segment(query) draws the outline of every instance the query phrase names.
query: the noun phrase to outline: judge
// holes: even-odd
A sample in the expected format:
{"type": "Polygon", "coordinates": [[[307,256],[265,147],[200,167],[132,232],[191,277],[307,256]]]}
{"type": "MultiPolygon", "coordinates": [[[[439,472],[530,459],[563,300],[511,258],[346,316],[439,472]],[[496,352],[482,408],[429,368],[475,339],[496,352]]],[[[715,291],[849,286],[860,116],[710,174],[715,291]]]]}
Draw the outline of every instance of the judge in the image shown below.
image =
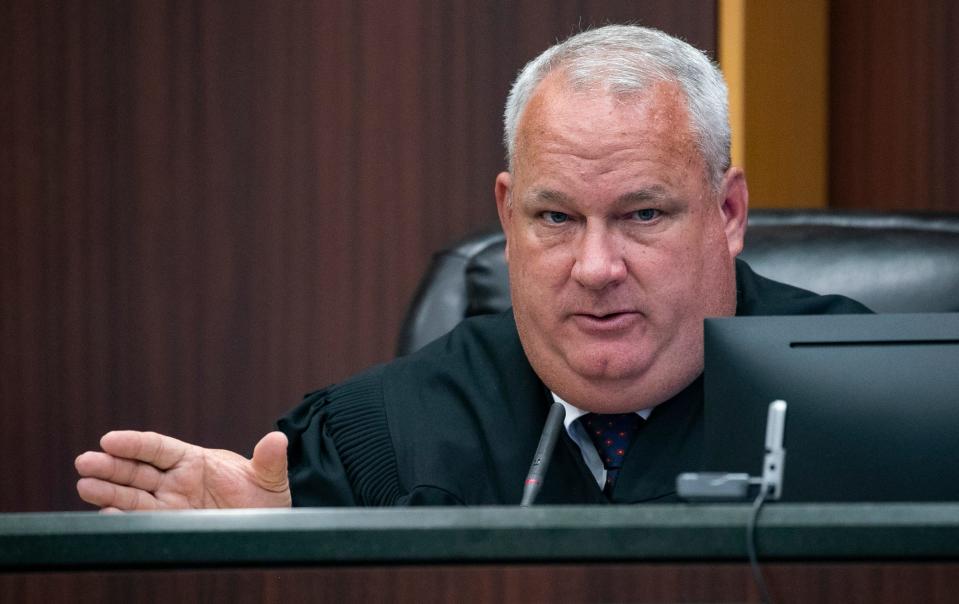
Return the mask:
{"type": "Polygon", "coordinates": [[[255,446],[252,460],[228,451],[206,449],[153,433],[114,431],[101,438],[101,450],[77,457],[78,492],[85,501],[109,510],[309,505],[516,504],[550,404],[559,400],[566,408],[565,432],[556,448],[538,501],[545,503],[631,503],[674,500],[676,473],[700,467],[702,442],[703,319],[711,316],[866,312],[857,302],[837,296],[821,296],[760,277],[736,257],[743,246],[749,200],[743,170],[730,166],[726,86],[718,69],[700,51],[659,31],[635,26],[609,26],[581,33],[547,50],[522,69],[507,99],[504,134],[510,168],[496,177],[493,191],[505,236],[513,308],[503,314],[469,319],[425,349],[309,395],[255,446]]]}

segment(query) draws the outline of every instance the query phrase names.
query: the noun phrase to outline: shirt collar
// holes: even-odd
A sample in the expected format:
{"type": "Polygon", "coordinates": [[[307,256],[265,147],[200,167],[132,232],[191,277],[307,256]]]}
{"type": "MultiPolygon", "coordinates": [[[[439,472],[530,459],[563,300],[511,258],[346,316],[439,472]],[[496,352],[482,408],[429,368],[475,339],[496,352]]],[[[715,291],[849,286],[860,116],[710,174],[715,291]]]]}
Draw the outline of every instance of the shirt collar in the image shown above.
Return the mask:
{"type": "MultiPolygon", "coordinates": [[[[568,433],[570,432],[570,426],[578,419],[589,412],[579,408],[565,401],[555,393],[551,391],[553,400],[562,404],[566,412],[564,420],[564,426],[568,433]]],[[[654,407],[649,407],[635,412],[644,419],[648,419],[654,407]]]]}

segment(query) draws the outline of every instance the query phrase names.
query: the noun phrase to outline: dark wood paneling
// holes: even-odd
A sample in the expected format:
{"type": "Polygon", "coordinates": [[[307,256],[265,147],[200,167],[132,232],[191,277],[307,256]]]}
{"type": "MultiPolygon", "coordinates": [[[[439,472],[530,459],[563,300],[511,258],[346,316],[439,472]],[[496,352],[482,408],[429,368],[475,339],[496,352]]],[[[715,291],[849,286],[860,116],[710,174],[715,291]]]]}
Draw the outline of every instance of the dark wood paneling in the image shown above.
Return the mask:
{"type": "Polygon", "coordinates": [[[954,149],[959,137],[959,18],[959,4],[951,0],[924,0],[920,2],[875,1],[866,3],[846,0],[831,3],[830,196],[832,206],[850,208],[959,211],[959,156],[954,149]]]}
{"type": "MultiPolygon", "coordinates": [[[[7,601],[127,603],[186,602],[282,603],[306,600],[313,602],[638,602],[759,602],[759,598],[748,567],[741,564],[629,564],[557,565],[322,568],[318,569],[237,570],[59,573],[0,575],[0,597],[7,601]]],[[[765,564],[765,573],[771,596],[779,603],[834,602],[884,604],[908,602],[939,603],[954,602],[959,580],[955,564],[852,563],[848,564],[765,564]]]]}
{"type": "Polygon", "coordinates": [[[493,220],[492,179],[503,164],[499,121],[509,82],[526,60],[580,26],[629,19],[660,26],[710,50],[716,48],[714,3],[696,0],[523,2],[206,1],[104,0],[89,2],[14,0],[0,3],[0,323],[1,511],[79,509],[72,460],[110,427],[154,428],[197,443],[247,452],[275,418],[308,391],[390,357],[405,307],[433,249],[493,220]]]}

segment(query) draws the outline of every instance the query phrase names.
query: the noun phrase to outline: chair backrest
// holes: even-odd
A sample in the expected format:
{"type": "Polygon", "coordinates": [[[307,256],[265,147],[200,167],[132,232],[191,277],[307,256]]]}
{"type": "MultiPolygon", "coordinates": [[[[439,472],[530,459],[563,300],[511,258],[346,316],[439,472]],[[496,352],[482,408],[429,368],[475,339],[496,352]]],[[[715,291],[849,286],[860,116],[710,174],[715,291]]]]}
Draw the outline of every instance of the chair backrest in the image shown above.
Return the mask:
{"type": "MultiPolygon", "coordinates": [[[[959,214],[921,214],[786,210],[753,210],[750,215],[743,257],[758,274],[820,293],[839,293],[858,300],[878,312],[959,312],[959,214]]],[[[508,276],[503,254],[504,236],[498,226],[466,238],[436,253],[403,323],[397,351],[400,355],[412,352],[448,331],[465,317],[502,311],[510,306],[508,276]]]]}

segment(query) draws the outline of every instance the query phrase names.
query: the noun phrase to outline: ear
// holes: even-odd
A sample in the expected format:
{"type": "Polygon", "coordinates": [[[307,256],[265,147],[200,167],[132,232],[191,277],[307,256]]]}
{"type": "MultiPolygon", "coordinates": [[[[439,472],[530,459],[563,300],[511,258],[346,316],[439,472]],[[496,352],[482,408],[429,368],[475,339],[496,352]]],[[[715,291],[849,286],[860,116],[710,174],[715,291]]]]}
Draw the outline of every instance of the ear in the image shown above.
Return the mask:
{"type": "Polygon", "coordinates": [[[498,216],[500,221],[501,226],[506,237],[506,243],[505,252],[507,263],[509,258],[509,248],[511,221],[513,211],[512,202],[512,175],[508,172],[502,172],[497,175],[495,182],[494,191],[496,200],[498,216]]]}
{"type": "Polygon", "coordinates": [[[748,213],[748,190],[744,172],[741,168],[731,167],[724,176],[722,187],[722,197],[720,209],[722,219],[730,257],[735,258],[743,249],[748,213]]]}

